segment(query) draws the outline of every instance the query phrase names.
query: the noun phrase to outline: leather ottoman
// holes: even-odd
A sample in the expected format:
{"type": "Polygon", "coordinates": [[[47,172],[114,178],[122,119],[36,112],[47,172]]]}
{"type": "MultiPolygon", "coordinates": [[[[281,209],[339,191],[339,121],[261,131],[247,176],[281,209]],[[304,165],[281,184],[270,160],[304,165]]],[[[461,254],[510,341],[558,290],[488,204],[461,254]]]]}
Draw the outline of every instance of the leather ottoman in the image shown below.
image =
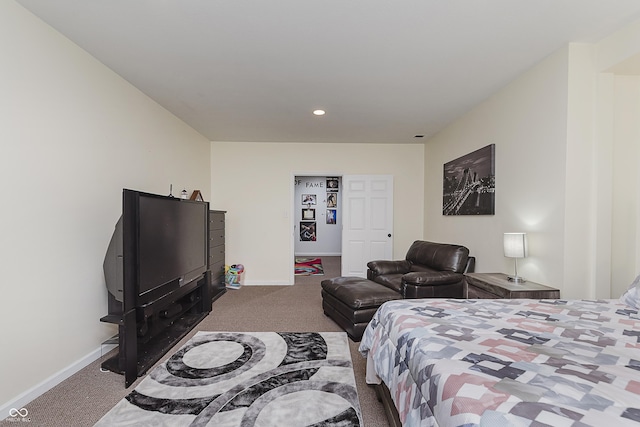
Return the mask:
{"type": "Polygon", "coordinates": [[[402,299],[399,293],[380,284],[360,277],[339,277],[321,281],[322,290],[321,290],[324,314],[331,318],[346,331],[349,337],[355,342],[360,341],[365,329],[379,306],[388,301],[402,299]]]}

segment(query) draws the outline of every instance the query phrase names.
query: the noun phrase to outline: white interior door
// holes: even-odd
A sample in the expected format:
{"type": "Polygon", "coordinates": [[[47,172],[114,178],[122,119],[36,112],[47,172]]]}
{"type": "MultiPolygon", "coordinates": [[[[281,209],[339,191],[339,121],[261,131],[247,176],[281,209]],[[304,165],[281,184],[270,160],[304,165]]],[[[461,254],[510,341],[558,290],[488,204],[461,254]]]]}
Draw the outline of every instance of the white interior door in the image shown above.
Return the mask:
{"type": "Polygon", "coordinates": [[[367,262],[374,260],[391,259],[393,244],[393,176],[387,175],[343,175],[343,194],[342,198],[343,210],[342,252],[342,276],[349,276],[366,277],[367,262]]]}

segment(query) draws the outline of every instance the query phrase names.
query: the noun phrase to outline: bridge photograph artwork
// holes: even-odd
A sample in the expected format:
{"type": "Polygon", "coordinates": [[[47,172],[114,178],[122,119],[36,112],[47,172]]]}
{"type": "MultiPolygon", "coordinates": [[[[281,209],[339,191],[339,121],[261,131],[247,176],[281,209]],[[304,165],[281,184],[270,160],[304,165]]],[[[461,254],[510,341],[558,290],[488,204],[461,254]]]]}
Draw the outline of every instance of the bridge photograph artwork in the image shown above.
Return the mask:
{"type": "Polygon", "coordinates": [[[444,164],[443,191],[443,215],[495,215],[495,144],[492,144],[444,164]]]}

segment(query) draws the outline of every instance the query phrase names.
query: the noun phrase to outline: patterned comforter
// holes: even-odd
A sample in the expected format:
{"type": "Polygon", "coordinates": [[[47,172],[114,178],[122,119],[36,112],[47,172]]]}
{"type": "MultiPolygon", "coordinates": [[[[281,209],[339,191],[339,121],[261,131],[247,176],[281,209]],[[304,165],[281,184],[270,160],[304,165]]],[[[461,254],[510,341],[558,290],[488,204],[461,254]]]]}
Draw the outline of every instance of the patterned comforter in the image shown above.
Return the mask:
{"type": "Polygon", "coordinates": [[[640,314],[617,300],[454,300],[433,299],[392,301],[382,305],[366,329],[359,350],[368,359],[368,365],[389,388],[404,426],[577,426],[619,427],[640,425],[640,314]]]}

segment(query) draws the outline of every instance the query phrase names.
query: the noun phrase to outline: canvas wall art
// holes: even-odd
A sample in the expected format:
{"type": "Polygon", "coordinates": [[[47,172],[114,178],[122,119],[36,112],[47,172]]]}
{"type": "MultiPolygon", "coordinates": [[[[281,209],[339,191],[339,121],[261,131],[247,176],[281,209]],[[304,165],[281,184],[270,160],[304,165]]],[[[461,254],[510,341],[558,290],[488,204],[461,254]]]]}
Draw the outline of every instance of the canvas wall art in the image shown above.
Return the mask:
{"type": "Polygon", "coordinates": [[[302,197],[302,204],[305,205],[316,205],[317,199],[315,194],[303,194],[302,197]]]}
{"type": "Polygon", "coordinates": [[[327,178],[326,180],[326,184],[327,192],[335,192],[339,191],[339,183],[338,178],[327,178]]]}
{"type": "Polygon", "coordinates": [[[328,193],[327,196],[326,203],[328,208],[333,208],[337,207],[337,194],[335,193],[328,193]]]}
{"type": "Polygon", "coordinates": [[[337,220],[337,214],[336,209],[327,209],[326,218],[326,223],[329,224],[336,224],[337,220]]]}
{"type": "Polygon", "coordinates": [[[316,241],[316,222],[309,222],[301,221],[300,224],[300,241],[316,241]]]}
{"type": "Polygon", "coordinates": [[[444,164],[443,189],[443,215],[495,215],[495,144],[492,144],[444,164]]]}
{"type": "Polygon", "coordinates": [[[302,219],[305,220],[315,220],[315,209],[309,208],[305,209],[302,209],[302,219]]]}

